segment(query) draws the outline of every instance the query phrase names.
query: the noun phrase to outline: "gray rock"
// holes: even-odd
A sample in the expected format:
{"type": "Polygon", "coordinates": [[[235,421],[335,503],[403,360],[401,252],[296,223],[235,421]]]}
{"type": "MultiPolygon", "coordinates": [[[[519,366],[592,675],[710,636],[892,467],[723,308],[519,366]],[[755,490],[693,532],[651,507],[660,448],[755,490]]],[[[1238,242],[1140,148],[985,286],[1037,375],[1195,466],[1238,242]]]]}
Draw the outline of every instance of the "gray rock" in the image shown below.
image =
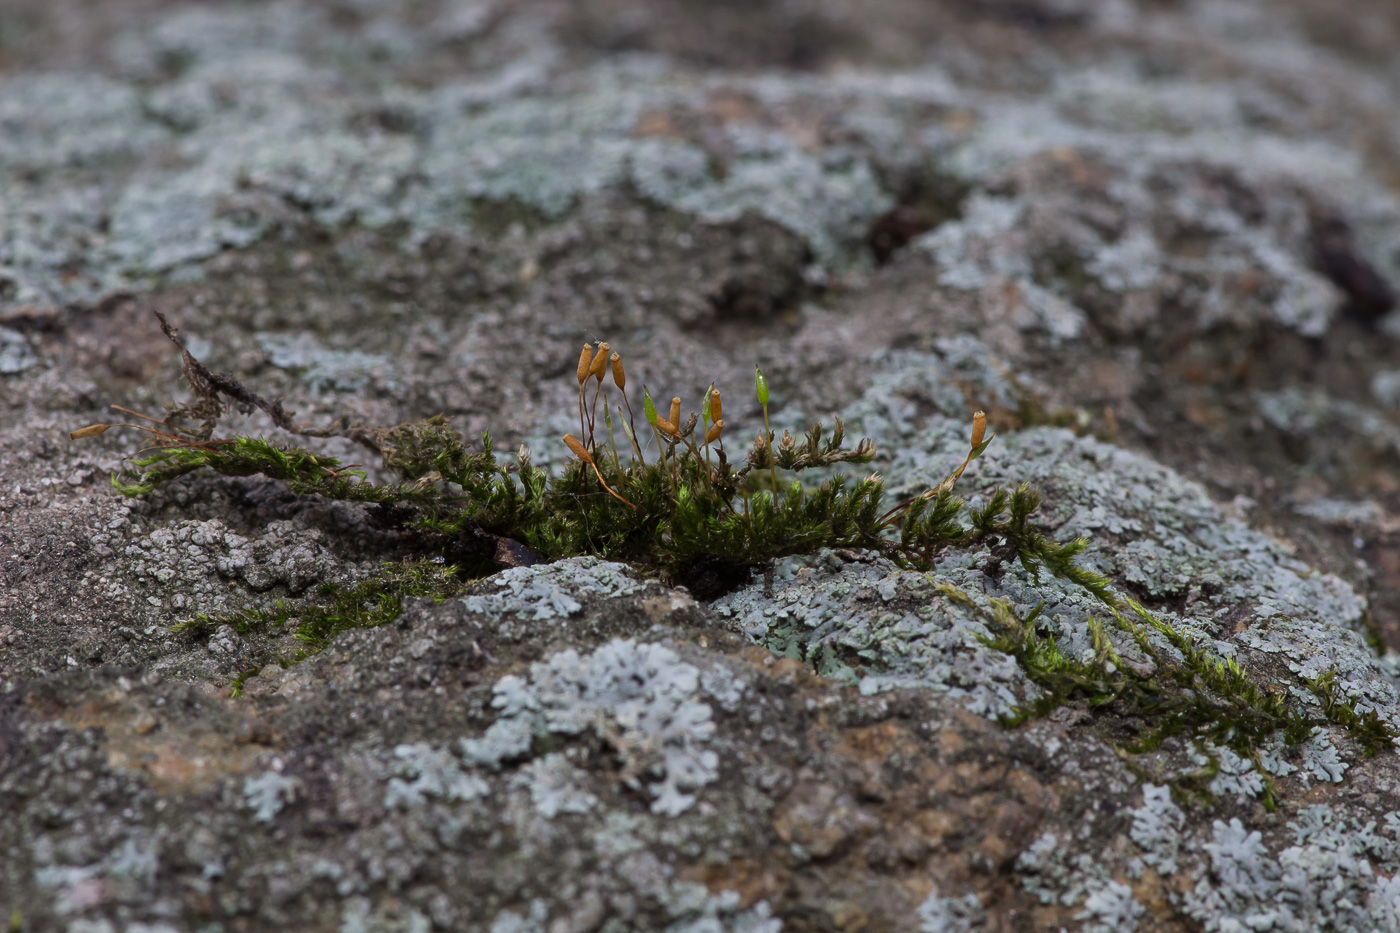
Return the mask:
{"type": "MultiPolygon", "coordinates": [[[[1338,709],[1400,729],[1400,443],[1394,358],[1400,264],[1395,10],[1365,1],[1343,15],[1310,0],[1174,5],[1131,2],[788,4],[407,2],[45,5],[25,1],[0,10],[0,618],[0,900],[34,930],[747,931],[790,929],[1400,930],[1400,773],[1393,748],[1369,755],[1338,709]],[[758,361],[773,384],[775,426],[838,415],[880,444],[879,470],[891,504],[930,488],[962,461],[970,411],[985,408],[999,436],[958,482],[972,509],[1024,481],[1044,495],[1035,526],[1058,541],[1089,539],[1079,560],[1163,624],[1136,637],[1084,588],[1026,567],[994,541],[943,550],[928,575],[858,552],[803,554],[707,603],[625,566],[587,557],[498,572],[450,601],[409,600],[391,624],[345,632],[301,663],[295,621],[412,550],[377,510],[295,496],[268,479],[192,475],[131,501],[105,484],[151,437],[127,427],[71,443],[65,432],[117,417],[150,425],[180,393],[177,362],[150,312],[166,312],[198,356],[286,404],[298,423],[387,425],[434,415],[557,469],[576,408],[571,362],[584,339],[607,339],[626,356],[630,381],[694,406],[714,380],[736,438],[762,425],[747,389],[758,361]],[[1218,671],[1235,664],[1310,725],[1243,745],[1207,724],[1138,748],[1154,718],[1090,691],[1007,727],[1048,690],[996,640],[1038,608],[1036,635],[1067,660],[1169,681],[1187,644],[1218,671]],[[255,610],[283,624],[232,625],[235,610],[255,610]]],[[[364,462],[351,441],[288,436],[253,411],[229,411],[217,435],[253,434],[364,462]]]]}

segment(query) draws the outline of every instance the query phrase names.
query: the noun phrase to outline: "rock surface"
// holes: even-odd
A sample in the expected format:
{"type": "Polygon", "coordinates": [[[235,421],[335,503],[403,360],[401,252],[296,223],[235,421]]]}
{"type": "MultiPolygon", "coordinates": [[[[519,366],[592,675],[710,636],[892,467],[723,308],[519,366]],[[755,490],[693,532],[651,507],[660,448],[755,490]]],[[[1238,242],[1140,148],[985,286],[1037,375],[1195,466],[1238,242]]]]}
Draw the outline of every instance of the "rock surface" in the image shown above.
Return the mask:
{"type": "MultiPolygon", "coordinates": [[[[888,0],[867,3],[413,0],[224,3],[13,1],[0,5],[0,909],[22,931],[610,931],[1400,930],[1400,761],[1334,722],[1246,756],[1188,733],[1130,753],[1144,717],[1078,699],[1011,729],[999,721],[1044,695],[1022,664],[994,646],[997,606],[1029,615],[1068,659],[1102,660],[1103,607],[1082,590],[984,547],[948,550],[926,576],[859,552],[812,554],[709,603],[592,557],[503,571],[451,602],[412,601],[391,625],[347,633],[301,665],[268,663],[296,646],[289,633],[171,630],[196,614],[314,603],[321,588],[364,581],[401,546],[368,509],[295,497],[271,480],[194,475],[132,500],[106,482],[139,443],[117,431],[71,443],[66,434],[121,406],[150,414],[180,395],[177,360],[150,315],[167,313],[197,354],[321,425],[339,418],[386,425],[444,412],[455,427],[562,462],[579,343],[604,338],[627,352],[632,379],[694,401],[713,380],[745,434],[762,422],[745,389],[761,361],[783,426],[838,414],[876,441],[892,498],[927,490],[961,460],[969,410],[986,408],[999,437],[958,486],[977,505],[997,487],[1032,482],[1045,497],[1037,524],[1059,541],[1088,537],[1081,561],[1221,664],[1233,659],[1302,714],[1324,722],[1308,679],[1331,675],[1337,701],[1400,729],[1400,171],[1400,15],[1393,3],[888,0]]],[[[1146,677],[1176,649],[1159,634],[1145,648],[1114,629],[1117,662],[1146,677]]],[[[220,428],[288,440],[257,414],[238,413],[220,428]]],[[[348,440],[316,446],[355,461],[348,440]]]]}

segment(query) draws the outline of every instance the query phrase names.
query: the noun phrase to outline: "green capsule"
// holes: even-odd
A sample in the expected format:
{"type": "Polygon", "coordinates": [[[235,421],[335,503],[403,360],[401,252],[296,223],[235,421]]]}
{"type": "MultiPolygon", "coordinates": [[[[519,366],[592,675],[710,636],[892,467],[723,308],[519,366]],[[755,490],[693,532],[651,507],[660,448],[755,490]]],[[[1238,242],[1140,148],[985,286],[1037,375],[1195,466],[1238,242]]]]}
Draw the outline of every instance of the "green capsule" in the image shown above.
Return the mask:
{"type": "Polygon", "coordinates": [[[756,390],[758,399],[761,405],[766,406],[769,400],[769,389],[767,381],[760,369],[756,365],[755,369],[756,377],[756,390]]]}
{"type": "Polygon", "coordinates": [[[644,388],[644,414],[647,421],[651,426],[655,427],[658,420],[658,414],[653,400],[648,391],[644,388]]]}
{"type": "Polygon", "coordinates": [[[711,396],[715,388],[712,383],[705,393],[702,405],[701,416],[704,423],[708,424],[711,419],[711,396]]]}

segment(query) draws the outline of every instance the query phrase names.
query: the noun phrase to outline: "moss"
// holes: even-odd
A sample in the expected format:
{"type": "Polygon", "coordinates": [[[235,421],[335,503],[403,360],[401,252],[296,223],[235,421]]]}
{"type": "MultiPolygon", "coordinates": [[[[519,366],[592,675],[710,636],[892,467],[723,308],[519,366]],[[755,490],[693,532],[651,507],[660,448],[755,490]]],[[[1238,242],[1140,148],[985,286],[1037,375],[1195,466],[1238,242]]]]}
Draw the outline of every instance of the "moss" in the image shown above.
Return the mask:
{"type": "MultiPolygon", "coordinates": [[[[952,490],[962,471],[988,447],[985,415],[977,413],[965,462],[935,487],[886,509],[881,479],[832,476],[814,487],[802,484],[804,472],[872,461],[876,449],[869,439],[848,447],[839,418],[829,433],[819,423],[797,436],[768,431],[766,382],[758,372],[756,386],[765,424],[741,459],[729,460],[717,394],[708,394],[700,415],[682,422],[678,399],[663,419],[648,394],[643,409],[653,431],[639,437],[630,417],[621,426],[632,447],[619,456],[607,401],[604,405],[605,437],[597,437],[595,415],[610,349],[605,343],[596,352],[585,346],[578,370],[580,439],[563,438],[574,456],[555,477],[533,466],[524,447],[510,462],[496,456],[489,434],[470,447],[440,416],[387,429],[298,430],[313,437],[341,433],[376,449],[395,482],[373,483],[365,471],[304,449],[249,437],[209,439],[224,396],[261,408],[286,429],[291,416],[223,374],[211,373],[180,346],[197,403],[174,409],[204,423],[192,438],[151,430],[166,444],[113,481],[122,492],[137,496],[201,468],[230,476],[265,475],[284,482],[294,494],[386,506],[414,560],[388,566],[376,577],[347,588],[323,587],[321,601],[309,607],[283,603],[217,617],[199,616],[178,627],[194,633],[228,623],[240,632],[291,628],[303,648],[277,661],[289,665],[319,650],[342,631],[385,624],[398,616],[405,596],[445,598],[460,591],[463,579],[499,566],[517,566],[583,555],[624,562],[668,582],[686,584],[701,598],[714,596],[785,556],[835,549],[872,550],[904,568],[929,572],[945,549],[987,547],[993,578],[1005,561],[1018,561],[1037,583],[1047,573],[1082,588],[1103,608],[1103,618],[1089,618],[1092,652],[1085,658],[1068,656],[1038,624],[1039,607],[1019,618],[1008,601],[977,601],[953,587],[933,581],[943,594],[979,608],[990,624],[986,645],[1012,656],[1044,693],[1003,720],[1012,728],[1070,702],[1113,711],[1123,721],[1114,743],[1125,757],[1152,752],[1170,737],[1184,737],[1199,749],[1224,748],[1256,766],[1272,807],[1274,785],[1260,763],[1260,749],[1277,738],[1296,747],[1324,723],[1342,726],[1370,755],[1394,741],[1397,732],[1373,711],[1360,712],[1344,697],[1333,671],[1306,682],[1321,706],[1321,719],[1290,706],[1284,692],[1264,686],[1232,658],[1221,659],[1076,562],[1089,540],[1055,541],[1032,525],[1041,497],[1027,485],[996,489],[975,512],[952,490]],[[1149,665],[1125,664],[1109,631],[1128,637],[1149,665]],[[657,455],[648,461],[641,441],[654,440],[657,455]]],[[[1199,796],[1214,778],[1209,768],[1179,781],[1183,797],[1199,796]]],[[[615,386],[626,385],[617,353],[610,355],[615,386]]]]}
{"type": "Polygon", "coordinates": [[[1330,722],[1344,727],[1360,745],[1366,757],[1371,757],[1381,750],[1392,747],[1398,733],[1373,709],[1361,712],[1347,699],[1338,682],[1338,672],[1331,669],[1314,678],[1304,679],[1307,687],[1319,701],[1324,717],[1330,722]]]}
{"type": "MultiPolygon", "coordinates": [[[[290,632],[303,646],[297,650],[277,657],[273,661],[284,666],[296,664],[324,648],[339,634],[348,630],[378,627],[399,618],[405,598],[424,597],[440,601],[462,593],[468,583],[456,568],[435,561],[419,561],[400,564],[386,564],[380,572],[369,579],[347,586],[324,584],[319,588],[319,599],[309,603],[296,604],[280,599],[269,608],[247,608],[221,614],[200,614],[173,627],[176,632],[199,635],[210,633],[227,624],[242,635],[258,632],[290,632]]],[[[258,672],[256,668],[238,674],[233,683],[235,695],[239,694],[244,681],[258,672]]]]}
{"type": "MultiPolygon", "coordinates": [[[[505,464],[496,457],[488,435],[474,452],[438,418],[385,431],[384,463],[410,483],[374,483],[334,458],[247,437],[166,448],[133,463],[133,470],[113,480],[120,491],[135,496],[201,468],[229,476],[265,475],[285,482],[293,493],[354,502],[405,506],[404,522],[421,544],[449,557],[496,555],[500,541],[514,542],[549,560],[588,554],[633,563],[673,582],[683,582],[690,566],[754,569],[786,555],[843,547],[876,549],[908,566],[927,568],[938,550],[970,538],[953,520],[964,504],[947,492],[919,498],[882,515],[883,488],[878,479],[831,478],[812,489],[794,481],[773,492],[754,489],[771,469],[802,470],[870,459],[874,447],[845,448],[839,425],[829,438],[814,424],[803,445],[779,443],[776,457],[759,445],[738,470],[722,458],[713,470],[695,454],[668,450],[667,460],[610,467],[600,448],[588,456],[602,467],[574,460],[554,479],[531,465],[527,456],[505,464]],[[898,537],[886,534],[897,523],[898,537]]],[[[1010,500],[998,497],[993,504],[1022,503],[1012,521],[1023,522],[1034,505],[1023,490],[1010,500]]],[[[984,509],[973,538],[1005,530],[984,509]]]]}
{"type": "Polygon", "coordinates": [[[1361,634],[1366,644],[1377,658],[1383,657],[1388,651],[1382,630],[1371,612],[1367,609],[1362,612],[1361,621],[1362,625],[1361,634]]]}
{"type": "MultiPolygon", "coordinates": [[[[1114,741],[1121,754],[1138,755],[1154,751],[1169,737],[1183,736],[1205,750],[1213,765],[1175,781],[1184,799],[1210,797],[1207,788],[1219,767],[1209,747],[1225,747],[1253,763],[1264,784],[1264,805],[1272,810],[1276,802],[1275,784],[1260,762],[1262,748],[1277,736],[1290,748],[1309,740],[1317,726],[1329,723],[1343,727],[1368,756],[1391,746],[1400,734],[1373,710],[1358,712],[1341,691],[1336,670],[1305,681],[1322,706],[1321,719],[1289,706],[1285,692],[1260,683],[1234,658],[1219,659],[1133,600],[1114,593],[1109,580],[1075,564],[1072,558],[1088,543],[1083,539],[1060,546],[1029,527],[1017,508],[1013,507],[1011,520],[994,525],[1027,568],[1038,574],[1042,568],[1084,588],[1102,604],[1115,627],[1128,635],[1152,664],[1151,674],[1141,673],[1120,658],[1102,620],[1089,618],[1094,656],[1084,661],[1061,653],[1052,634],[1042,634],[1037,625],[1040,607],[1019,618],[1008,601],[990,599],[990,610],[982,610],[995,634],[983,642],[1014,657],[1030,679],[1043,689],[1042,695],[1002,721],[1011,728],[1045,716],[1066,703],[1083,702],[1091,709],[1111,707],[1116,715],[1137,724],[1130,738],[1114,741]],[[1160,649],[1154,635],[1175,652],[1160,649]]],[[[941,592],[971,606],[978,606],[968,595],[946,584],[936,584],[941,592]]]]}

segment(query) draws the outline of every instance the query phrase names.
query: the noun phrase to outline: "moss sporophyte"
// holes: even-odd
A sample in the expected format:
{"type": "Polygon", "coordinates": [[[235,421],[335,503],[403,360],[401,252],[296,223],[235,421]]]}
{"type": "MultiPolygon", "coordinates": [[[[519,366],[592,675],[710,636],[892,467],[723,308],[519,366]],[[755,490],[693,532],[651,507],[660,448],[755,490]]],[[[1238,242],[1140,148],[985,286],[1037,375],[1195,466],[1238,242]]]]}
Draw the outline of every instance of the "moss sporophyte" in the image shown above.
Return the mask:
{"type": "Polygon", "coordinates": [[[988,550],[989,571],[1013,558],[1038,582],[1046,572],[1084,590],[1102,606],[1104,618],[1089,620],[1095,651],[1086,659],[1066,656],[1036,610],[1019,618],[1008,603],[934,582],[944,595],[976,608],[993,634],[985,643],[1014,657],[1041,694],[1006,721],[1011,726],[1072,702],[1123,717],[1113,743],[1126,754],[1149,752],[1170,736],[1231,749],[1261,770],[1272,800],[1272,783],[1259,765],[1261,745],[1277,736],[1295,746],[1326,722],[1344,727],[1368,754],[1390,745],[1397,733],[1374,712],[1357,712],[1327,672],[1302,684],[1317,697],[1316,711],[1292,704],[1232,659],[1222,659],[1075,561],[1089,541],[1055,542],[1031,524],[1040,496],[1028,486],[993,491],[976,511],[953,493],[959,478],[992,442],[984,413],[975,412],[966,457],[957,468],[929,490],[887,508],[880,476],[829,476],[830,468],[873,461],[877,448],[869,438],[847,447],[843,422],[778,437],[769,426],[770,384],[756,367],[755,388],[764,424],[749,441],[739,441],[724,416],[721,392],[711,384],[697,413],[682,418],[683,400],[673,396],[663,415],[647,387],[641,387],[646,434],[638,434],[622,355],[606,343],[583,345],[576,368],[578,432],[561,438],[571,456],[558,476],[537,468],[523,445],[509,460],[497,456],[489,435],[469,446],[440,416],[387,428],[334,424],[324,429],[298,425],[279,401],[264,399],[227,374],[212,372],[189,353],[162,316],[161,327],[181,351],[183,371],[195,397],[158,420],[119,408],[146,423],[96,424],[71,433],[78,440],[120,426],[141,429],[154,440],[112,482],[124,494],[138,497],[200,468],[235,477],[261,474],[283,482],[294,494],[380,505],[412,544],[413,559],[387,566],[379,576],[342,590],[327,588],[320,604],[195,617],[178,628],[196,632],[229,623],[241,631],[295,624],[303,649],[278,660],[291,664],[324,646],[341,631],[391,622],[405,596],[451,597],[494,569],[590,555],[620,562],[706,598],[742,584],[779,558],[831,549],[870,550],[902,568],[932,574],[936,557],[949,548],[988,550]],[[229,399],[245,411],[262,410],[279,428],[308,437],[345,436],[377,452],[394,482],[372,482],[362,470],[308,450],[252,437],[212,437],[229,399]],[[1118,656],[1110,630],[1151,659],[1151,674],[1141,673],[1118,656]],[[809,488],[801,474],[824,468],[829,477],[809,488]],[[627,441],[619,449],[613,414],[627,441]]]}

